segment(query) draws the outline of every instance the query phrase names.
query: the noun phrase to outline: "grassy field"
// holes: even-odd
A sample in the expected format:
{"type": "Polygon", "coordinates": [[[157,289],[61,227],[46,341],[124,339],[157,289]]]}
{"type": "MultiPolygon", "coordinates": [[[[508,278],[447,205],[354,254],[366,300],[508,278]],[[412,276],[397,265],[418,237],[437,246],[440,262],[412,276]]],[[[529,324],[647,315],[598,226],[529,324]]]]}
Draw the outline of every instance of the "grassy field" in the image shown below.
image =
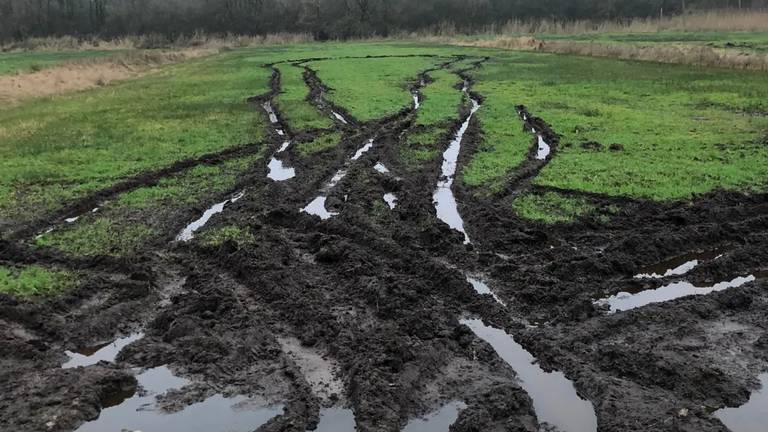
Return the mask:
{"type": "Polygon", "coordinates": [[[19,268],[0,266],[0,293],[11,294],[18,297],[27,298],[48,295],[61,292],[74,287],[78,284],[78,279],[77,275],[69,271],[61,270],[53,270],[38,266],[30,266],[19,268]]]}
{"type": "MultiPolygon", "coordinates": [[[[549,123],[561,139],[551,161],[534,180],[535,184],[600,194],[660,200],[687,199],[719,188],[742,191],[765,190],[768,161],[768,84],[763,73],[526,52],[399,42],[276,46],[235,50],[161,69],[158,73],[94,90],[26,102],[0,112],[0,227],[23,223],[57,209],[76,198],[108,186],[130,175],[168,166],[175,161],[263,140],[267,128],[262,111],[246,102],[248,97],[268,92],[270,73],[264,64],[311,57],[329,58],[308,63],[331,90],[327,97],[362,122],[378,119],[413,105],[409,89],[420,73],[461,54],[468,58],[446,70],[432,71],[412,128],[403,137],[399,151],[404,166],[415,169],[438,155],[441,141],[465,100],[456,85],[461,81],[456,72],[485,55],[491,59],[471,72],[474,90],[486,99],[478,114],[481,139],[468,163],[458,166],[459,180],[473,192],[491,196],[507,187],[510,176],[526,161],[533,137],[523,129],[514,107],[521,104],[549,123]],[[386,55],[397,58],[351,58],[386,55]]],[[[34,243],[77,256],[129,256],[162,233],[175,213],[231,191],[236,178],[263,155],[214,167],[202,167],[165,179],[157,186],[135,190],[106,205],[101,211],[41,237],[34,243]]],[[[302,78],[303,69],[281,63],[282,86],[275,102],[294,131],[331,128],[334,121],[307,102],[308,89],[302,78]]],[[[565,223],[592,211],[589,204],[555,194],[530,194],[521,196],[509,210],[525,218],[548,223],[565,223]]],[[[294,143],[296,150],[303,158],[335,147],[342,140],[340,131],[327,131],[311,141],[294,143]]],[[[725,36],[699,35],[701,43],[727,43],[725,36]]],[[[606,38],[622,43],[620,36],[601,35],[606,38]]],[[[666,44],[664,37],[643,35],[666,44]]],[[[629,42],[635,35],[623,34],[629,42]]]]}
{"type": "Polygon", "coordinates": [[[103,57],[114,55],[117,51],[104,51],[91,50],[87,51],[46,52],[29,51],[22,52],[0,53],[0,75],[4,75],[18,73],[32,72],[56,66],[69,61],[103,57]]]}
{"type": "Polygon", "coordinates": [[[264,135],[263,119],[246,101],[248,97],[268,92],[269,72],[252,56],[232,52],[167,68],[159,73],[96,90],[67,95],[53,99],[35,100],[9,110],[0,110],[0,150],[4,156],[0,163],[0,227],[3,220],[24,220],[38,213],[57,209],[66,202],[91,191],[106,187],[126,176],[166,166],[178,160],[219,151],[226,148],[260,141],[264,135]]]}
{"type": "Polygon", "coordinates": [[[642,33],[587,33],[571,35],[557,34],[537,34],[536,38],[543,40],[557,40],[590,41],[606,43],[669,44],[685,44],[702,45],[723,48],[745,49],[757,52],[768,52],[768,33],[762,32],[736,32],[702,31],[683,32],[679,31],[664,31],[666,32],[642,33]]]}

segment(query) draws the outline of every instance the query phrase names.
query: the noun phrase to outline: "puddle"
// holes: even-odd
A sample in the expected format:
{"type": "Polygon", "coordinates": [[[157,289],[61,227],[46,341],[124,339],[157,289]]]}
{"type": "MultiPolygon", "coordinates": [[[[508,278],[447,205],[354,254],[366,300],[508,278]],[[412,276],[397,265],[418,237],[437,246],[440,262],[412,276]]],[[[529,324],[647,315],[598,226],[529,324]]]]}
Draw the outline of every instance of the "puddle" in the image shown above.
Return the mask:
{"type": "Polygon", "coordinates": [[[418,110],[420,108],[420,104],[419,97],[418,93],[412,93],[412,95],[414,103],[414,110],[418,110]]]}
{"type": "Polygon", "coordinates": [[[500,357],[516,371],[522,388],[527,392],[533,401],[534,408],[539,421],[555,427],[564,432],[595,432],[597,428],[597,422],[593,407],[591,403],[579,397],[571,381],[567,379],[561,371],[546,372],[539,367],[535,358],[520,345],[514,341],[513,337],[502,330],[487,326],[482,321],[475,319],[461,319],[461,323],[469,327],[476,335],[491,345],[500,357]]]}
{"type": "Polygon", "coordinates": [[[291,179],[295,177],[295,169],[290,167],[285,166],[282,161],[272,157],[268,166],[269,169],[268,178],[275,181],[285,181],[291,179]]]}
{"type": "Polygon", "coordinates": [[[716,411],[714,414],[728,429],[734,432],[765,432],[768,419],[768,373],[762,373],[758,378],[761,384],[761,388],[752,393],[748,402],[737,408],[724,408],[716,411]]]}
{"type": "Polygon", "coordinates": [[[272,157],[268,165],[269,171],[267,178],[276,181],[284,181],[295,177],[295,169],[287,166],[280,160],[276,156],[286,150],[290,145],[292,141],[285,141],[272,157]]]}
{"type": "Polygon", "coordinates": [[[146,393],[135,392],[123,400],[119,400],[123,395],[116,395],[114,399],[115,404],[102,410],[98,419],[84,424],[75,431],[80,432],[95,432],[128,430],[149,432],[153,431],[174,432],[202,431],[211,432],[233,432],[237,431],[248,432],[257,428],[283,412],[283,407],[277,406],[263,407],[243,396],[228,398],[221,395],[215,395],[202,402],[185,407],[182,411],[174,413],[165,413],[155,407],[155,397],[173,389],[179,389],[189,384],[188,380],[176,376],[165,366],[144,371],[136,378],[146,393]]]}
{"type": "Polygon", "coordinates": [[[647,290],[632,294],[633,293],[622,292],[610,297],[596,301],[595,304],[600,305],[606,304],[610,306],[610,312],[615,313],[621,311],[625,311],[641,307],[650,304],[664,302],[691,295],[705,295],[713,292],[722,291],[731,288],[735,288],[756,280],[755,276],[751,275],[746,277],[739,277],[729,282],[722,282],[709,287],[697,287],[690,283],[685,281],[672,283],[657,289],[647,290]]]}
{"type": "Polygon", "coordinates": [[[262,105],[264,109],[267,113],[269,117],[270,123],[275,124],[279,122],[278,118],[273,108],[272,107],[271,102],[267,101],[262,105]]]}
{"type": "Polygon", "coordinates": [[[327,197],[323,196],[319,196],[316,198],[305,207],[300,210],[311,215],[320,217],[323,221],[339,214],[336,212],[330,212],[326,209],[325,205],[327,197]]]}
{"type": "Polygon", "coordinates": [[[538,142],[538,146],[536,158],[538,160],[545,160],[549,156],[551,149],[544,139],[541,134],[537,134],[538,142]]]}
{"type": "Polygon", "coordinates": [[[321,410],[320,415],[320,420],[318,425],[314,432],[352,432],[356,431],[356,422],[353,410],[340,408],[326,408],[321,410]]]}
{"type": "Polygon", "coordinates": [[[280,129],[277,129],[276,131],[279,136],[284,136],[285,134],[284,130],[280,129]]]}
{"type": "Polygon", "coordinates": [[[410,421],[401,432],[447,432],[452,424],[456,422],[461,411],[467,408],[465,403],[456,400],[445,405],[438,410],[427,415],[421,418],[417,418],[410,421]]]}
{"type": "Polygon", "coordinates": [[[361,148],[359,148],[355,154],[351,158],[352,162],[357,160],[361,157],[373,147],[374,139],[368,139],[361,148]]]}
{"type": "Polygon", "coordinates": [[[65,222],[69,224],[76,222],[78,219],[79,221],[80,216],[75,216],[77,217],[73,217],[65,219],[65,222]]]}
{"type": "Polygon", "coordinates": [[[332,111],[332,115],[339,121],[344,124],[347,125],[349,124],[345,117],[339,113],[332,111]]]}
{"type": "Polygon", "coordinates": [[[387,203],[390,208],[390,209],[394,209],[396,207],[398,199],[397,198],[393,193],[388,193],[383,196],[384,201],[387,203]]]}
{"type": "MultiPolygon", "coordinates": [[[[465,231],[463,221],[458,211],[457,203],[454,195],[451,189],[457,168],[457,161],[460,151],[462,139],[468,128],[471,120],[474,115],[480,107],[479,103],[472,98],[471,101],[473,106],[470,114],[454,137],[449,146],[443,155],[442,174],[441,178],[438,182],[433,198],[438,218],[450,226],[451,228],[464,234],[466,244],[470,243],[469,237],[465,231]]],[[[463,91],[466,92],[466,83],[463,91]]]]}
{"type": "Polygon", "coordinates": [[[477,293],[483,295],[490,294],[495,300],[498,303],[505,307],[507,306],[490,288],[486,283],[476,278],[470,276],[466,276],[467,281],[471,284],[477,293]]]}
{"type": "Polygon", "coordinates": [[[705,251],[698,251],[678,256],[662,262],[642,268],[637,275],[633,276],[636,278],[661,278],[665,277],[683,275],[689,272],[703,262],[713,260],[719,258],[725,252],[719,249],[705,251]]]}
{"type": "Polygon", "coordinates": [[[390,173],[389,169],[383,164],[380,162],[374,166],[374,168],[375,170],[380,173],[385,174],[390,173]]]}
{"type": "Polygon", "coordinates": [[[145,335],[142,333],[136,333],[123,338],[120,338],[112,342],[105,343],[94,346],[77,349],[73,351],[64,351],[69,358],[62,366],[63,369],[67,369],[79,367],[83,367],[93,365],[101,361],[114,362],[120,351],[126,346],[142,338],[145,335]]]}
{"type": "Polygon", "coordinates": [[[204,212],[204,214],[197,220],[189,224],[176,238],[177,241],[188,242],[194,238],[194,233],[205,225],[213,215],[223,212],[226,205],[237,202],[239,200],[244,196],[245,192],[243,191],[224,201],[216,204],[204,212]]]}

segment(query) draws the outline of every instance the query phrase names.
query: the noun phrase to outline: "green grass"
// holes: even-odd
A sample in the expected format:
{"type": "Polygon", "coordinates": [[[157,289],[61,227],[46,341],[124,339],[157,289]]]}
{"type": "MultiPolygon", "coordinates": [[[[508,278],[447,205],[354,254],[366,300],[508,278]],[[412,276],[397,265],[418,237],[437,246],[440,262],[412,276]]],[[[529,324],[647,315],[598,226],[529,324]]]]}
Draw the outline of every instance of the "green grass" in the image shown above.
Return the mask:
{"type": "Polygon", "coordinates": [[[595,207],[585,199],[577,197],[567,196],[552,192],[547,192],[542,194],[529,193],[516,198],[513,204],[513,208],[516,214],[521,218],[548,224],[565,223],[572,222],[578,218],[594,211],[595,207]]]}
{"type": "Polygon", "coordinates": [[[58,270],[51,270],[37,266],[28,266],[21,269],[3,266],[0,266],[0,292],[22,298],[28,298],[58,294],[64,291],[74,288],[79,283],[78,278],[73,272],[58,270]]]}
{"type": "Polygon", "coordinates": [[[384,59],[344,59],[329,61],[317,61],[308,64],[317,72],[320,79],[331,89],[327,95],[328,99],[335,104],[344,108],[359,121],[368,121],[384,117],[395,113],[411,104],[412,100],[408,84],[415,80],[419,73],[440,63],[441,59],[418,57],[409,58],[384,59]]]}
{"type": "Polygon", "coordinates": [[[89,191],[109,186],[125,176],[169,165],[177,160],[222,150],[228,147],[256,142],[263,138],[264,128],[260,114],[245,101],[247,97],[268,91],[269,72],[259,66],[260,62],[244,53],[231,52],[225,54],[166,68],[159,73],[96,90],[51,99],[31,101],[17,108],[0,111],[0,192],[0,226],[3,220],[24,220],[31,214],[54,210],[64,203],[89,191]]]}
{"type": "Polygon", "coordinates": [[[342,136],[342,132],[328,132],[317,135],[312,141],[304,142],[298,142],[296,145],[300,154],[303,156],[308,156],[336,147],[341,142],[342,136]]]}
{"type": "Polygon", "coordinates": [[[569,35],[540,34],[535,37],[544,40],[559,40],[590,41],[606,43],[657,44],[676,44],[705,45],[720,48],[736,48],[763,52],[768,51],[768,32],[732,32],[698,31],[683,32],[673,31],[664,32],[632,33],[604,33],[569,35]]]}
{"type": "Polygon", "coordinates": [[[177,211],[193,208],[208,196],[215,197],[202,204],[207,206],[213,204],[215,200],[220,200],[222,195],[233,188],[239,175],[245,172],[257,161],[261,159],[261,155],[237,159],[215,166],[201,166],[195,167],[179,175],[164,179],[154,186],[141,188],[121,195],[114,201],[108,203],[96,213],[86,215],[72,224],[59,227],[55,230],[40,237],[36,241],[37,246],[53,248],[72,256],[81,257],[111,256],[116,257],[129,256],[139,251],[149,242],[164,234],[164,229],[177,223],[176,217],[177,211]]]}
{"type": "Polygon", "coordinates": [[[410,169],[415,169],[437,156],[439,152],[437,144],[440,139],[447,133],[447,128],[440,126],[436,126],[411,130],[406,136],[404,140],[399,147],[399,159],[410,169]]]}
{"type": "Polygon", "coordinates": [[[68,51],[66,52],[24,52],[0,53],[0,75],[31,72],[53,67],[69,61],[91,58],[105,57],[116,54],[118,51],[68,51]]]}
{"type": "Polygon", "coordinates": [[[475,88],[488,98],[480,114],[485,134],[484,147],[465,170],[464,181],[471,185],[492,187],[520,163],[530,144],[530,137],[520,132],[520,123],[514,112],[514,103],[526,104],[533,114],[542,117],[562,136],[561,150],[535,181],[539,184],[611,195],[621,195],[664,200],[686,198],[718,188],[745,190],[765,188],[768,163],[768,146],[763,144],[768,128],[768,118],[763,115],[745,115],[742,111],[764,106],[768,96],[768,86],[763,73],[698,68],[685,66],[529,53],[519,53],[498,57],[475,75],[480,82],[475,88]],[[581,148],[581,142],[599,141],[605,148],[597,152],[581,148]],[[612,152],[606,148],[613,143],[623,144],[624,151],[612,152]]]}
{"type": "Polygon", "coordinates": [[[458,111],[463,101],[463,95],[455,86],[462,81],[457,75],[447,70],[441,69],[442,70],[433,71],[428,74],[432,81],[422,91],[424,98],[420,108],[417,112],[416,125],[426,125],[442,124],[454,119],[458,118],[458,111]]]}
{"type": "Polygon", "coordinates": [[[303,79],[303,68],[283,64],[278,67],[281,75],[281,91],[275,102],[276,106],[287,121],[292,130],[297,131],[312,129],[323,129],[333,127],[333,121],[326,115],[319,111],[310,103],[306,99],[309,93],[309,89],[303,79]]]}
{"type": "Polygon", "coordinates": [[[217,248],[228,242],[235,245],[238,250],[244,247],[256,244],[256,238],[250,230],[236,226],[229,225],[220,227],[212,227],[201,232],[197,239],[200,244],[206,247],[217,248]]]}
{"type": "Polygon", "coordinates": [[[506,175],[524,161],[532,143],[532,135],[522,131],[522,123],[517,114],[516,106],[526,101],[527,93],[522,90],[525,84],[522,80],[518,79],[516,66],[512,61],[488,61],[482,68],[471,72],[476,81],[472,89],[484,96],[485,100],[477,115],[482,127],[482,138],[475,155],[463,171],[463,182],[472,187],[483,186],[490,190],[495,191],[503,188],[506,175]]]}

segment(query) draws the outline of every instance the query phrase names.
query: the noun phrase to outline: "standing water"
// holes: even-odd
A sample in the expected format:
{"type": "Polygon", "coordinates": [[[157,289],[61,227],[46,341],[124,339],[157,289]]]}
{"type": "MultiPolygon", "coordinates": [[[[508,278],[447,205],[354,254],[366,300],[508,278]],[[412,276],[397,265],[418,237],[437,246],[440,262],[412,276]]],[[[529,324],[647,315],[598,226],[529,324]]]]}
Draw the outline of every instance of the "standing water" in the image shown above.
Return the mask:
{"type": "Polygon", "coordinates": [[[101,361],[113,362],[121,350],[126,346],[142,338],[145,334],[141,333],[136,333],[123,338],[120,338],[112,342],[84,348],[73,351],[66,351],[65,354],[70,358],[61,367],[65,369],[88,366],[93,365],[101,361]]]}
{"type": "Polygon", "coordinates": [[[697,287],[690,283],[685,281],[677,282],[669,284],[657,289],[646,290],[636,293],[621,292],[615,295],[596,301],[595,304],[600,305],[606,304],[610,306],[611,313],[630,310],[654,303],[664,302],[687,296],[696,295],[706,295],[713,292],[722,291],[731,288],[735,288],[756,280],[755,276],[751,275],[746,277],[739,277],[729,282],[723,282],[707,287],[697,287]]]}
{"type": "Polygon", "coordinates": [[[166,366],[147,370],[136,377],[144,392],[135,392],[131,395],[122,395],[103,408],[98,419],[85,423],[76,432],[96,432],[130,430],[174,432],[204,431],[209,432],[249,432],[264,424],[274,417],[282,413],[282,407],[272,406],[266,407],[256,404],[242,396],[227,398],[221,395],[215,395],[202,402],[193,404],[178,412],[168,413],[159,410],[155,405],[156,397],[172,389],[179,389],[189,384],[187,380],[177,377],[166,366]]]}
{"type": "Polygon", "coordinates": [[[216,204],[204,212],[204,214],[198,219],[189,224],[176,238],[177,241],[187,242],[193,239],[195,232],[205,226],[212,216],[223,212],[226,205],[231,203],[235,203],[244,196],[245,192],[240,192],[231,198],[216,204]]]}
{"type": "Polygon", "coordinates": [[[278,155],[286,150],[290,145],[292,141],[285,141],[272,157],[268,165],[269,171],[268,178],[277,181],[284,181],[295,177],[295,169],[290,167],[285,166],[283,162],[276,157],[278,155]]]}
{"type": "Polygon", "coordinates": [[[468,327],[480,338],[484,340],[492,346],[499,356],[515,370],[519,378],[521,386],[531,397],[537,417],[542,422],[555,427],[565,432],[595,432],[597,428],[597,422],[593,407],[591,403],[579,397],[571,381],[567,379],[563,373],[558,371],[546,372],[536,364],[536,359],[508,334],[502,330],[487,326],[482,321],[475,319],[462,319],[460,322],[468,327]]]}
{"type": "Polygon", "coordinates": [[[343,124],[345,125],[349,124],[345,117],[339,113],[332,111],[332,115],[339,121],[343,124]]]}
{"type": "Polygon", "coordinates": [[[275,124],[279,122],[278,118],[273,108],[272,107],[271,102],[267,101],[262,105],[264,109],[267,113],[269,117],[270,123],[275,124]]]}
{"type": "Polygon", "coordinates": [[[413,92],[412,94],[414,103],[414,110],[418,110],[420,107],[420,103],[419,96],[417,92],[413,92]]]}
{"type": "Polygon", "coordinates": [[[356,422],[353,410],[341,408],[323,408],[320,413],[320,420],[318,425],[314,432],[352,432],[356,431],[356,422]]]}
{"type": "Polygon", "coordinates": [[[683,275],[691,271],[703,262],[718,259],[724,252],[719,249],[712,249],[714,250],[692,252],[652,265],[640,269],[639,273],[633,277],[638,278],[653,278],[657,279],[666,277],[683,275]]]}
{"type": "Polygon", "coordinates": [[[536,158],[538,160],[545,160],[549,156],[551,149],[549,145],[546,142],[541,134],[538,134],[537,137],[538,142],[538,146],[536,158]]]}
{"type": "Polygon", "coordinates": [[[459,415],[462,410],[466,409],[466,405],[462,402],[456,401],[445,405],[438,410],[424,417],[411,420],[401,432],[447,432],[452,424],[457,420],[459,415]]]}
{"type": "Polygon", "coordinates": [[[714,415],[730,430],[734,432],[765,432],[768,421],[768,373],[763,373],[758,377],[761,384],[761,388],[753,393],[747,403],[737,408],[724,408],[716,411],[714,415]]]}
{"type": "Polygon", "coordinates": [[[390,209],[394,209],[396,207],[398,199],[397,198],[395,194],[391,193],[388,193],[383,196],[384,201],[387,203],[390,208],[390,209]]]}
{"type": "MultiPolygon", "coordinates": [[[[470,114],[464,122],[447,149],[443,155],[442,174],[441,178],[438,182],[433,198],[438,218],[447,224],[453,229],[462,233],[465,237],[464,244],[470,243],[470,239],[465,230],[463,221],[458,211],[457,203],[451,188],[453,184],[455,175],[457,168],[457,160],[459,156],[462,139],[468,128],[471,120],[474,115],[480,107],[480,104],[475,100],[471,98],[472,108],[470,114]]],[[[466,84],[463,91],[466,93],[466,84]]]]}

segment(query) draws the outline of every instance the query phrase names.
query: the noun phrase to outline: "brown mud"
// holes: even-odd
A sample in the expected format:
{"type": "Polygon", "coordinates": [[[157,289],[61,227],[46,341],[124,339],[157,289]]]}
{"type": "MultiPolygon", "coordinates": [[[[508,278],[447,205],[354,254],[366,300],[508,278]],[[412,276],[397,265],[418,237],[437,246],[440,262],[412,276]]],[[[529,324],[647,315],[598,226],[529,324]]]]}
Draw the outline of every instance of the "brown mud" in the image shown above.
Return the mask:
{"type": "MultiPolygon", "coordinates": [[[[358,431],[399,431],[411,420],[456,400],[466,403],[451,431],[538,431],[540,427],[531,399],[516,379],[516,372],[458,319],[471,315],[514,336],[548,370],[562,371],[594,407],[600,431],[727,431],[713,413],[714,409],[746,403],[768,361],[768,285],[763,279],[708,296],[688,297],[610,315],[594,300],[631,289],[652,288],[677,279],[704,284],[768,270],[768,196],[718,191],[685,202],[659,203],[567,191],[600,207],[621,207],[607,222],[588,215],[571,224],[547,226],[517,218],[509,208],[511,196],[530,186],[538,167],[530,156],[503,192],[492,197],[457,183],[454,190],[472,245],[463,245],[463,236],[436,219],[431,196],[440,173],[439,156],[414,170],[402,164],[397,147],[414,122],[411,107],[382,120],[342,127],[343,139],[336,148],[305,157],[285,151],[298,176],[280,184],[266,179],[266,159],[237,182],[245,196],[212,219],[203,230],[235,225],[250,235],[216,244],[172,242],[174,234],[195,217],[186,209],[162,237],[125,260],[82,260],[30,251],[19,241],[35,232],[27,227],[2,244],[5,263],[57,265],[88,270],[82,286],[55,299],[24,301],[0,294],[0,429],[19,431],[71,431],[137,388],[134,370],[165,366],[193,383],[159,398],[160,408],[174,412],[214,395],[258,397],[264,404],[285,406],[283,412],[257,430],[305,432],[317,426],[324,408],[352,408],[358,431]],[[67,350],[95,346],[138,332],[145,336],[124,348],[113,363],[103,362],[82,368],[62,369],[67,350]],[[633,278],[642,268],[692,251],[722,249],[722,257],[702,262],[687,274],[649,280],[633,278]],[[339,214],[325,221],[299,211],[341,166],[348,174],[329,192],[328,207],[339,214]],[[488,295],[478,295],[467,281],[465,272],[482,275],[507,308],[488,295]],[[373,148],[351,164],[349,159],[364,140],[375,136],[373,148]],[[397,194],[398,206],[390,210],[381,198],[385,192],[397,194]],[[383,175],[372,168],[380,161],[391,171],[383,175]]],[[[480,122],[473,118],[459,157],[459,172],[480,143],[480,122]]],[[[526,112],[527,127],[535,126],[556,149],[557,135],[549,125],[526,112]]],[[[463,108],[439,145],[442,152],[467,112],[463,108]]],[[[308,68],[305,77],[316,102],[322,83],[308,68]]],[[[42,220],[48,223],[94,203],[96,198],[42,220]]],[[[269,101],[280,88],[277,74],[270,93],[252,102],[269,101]]],[[[201,209],[227,196],[207,197],[201,209]]]]}

